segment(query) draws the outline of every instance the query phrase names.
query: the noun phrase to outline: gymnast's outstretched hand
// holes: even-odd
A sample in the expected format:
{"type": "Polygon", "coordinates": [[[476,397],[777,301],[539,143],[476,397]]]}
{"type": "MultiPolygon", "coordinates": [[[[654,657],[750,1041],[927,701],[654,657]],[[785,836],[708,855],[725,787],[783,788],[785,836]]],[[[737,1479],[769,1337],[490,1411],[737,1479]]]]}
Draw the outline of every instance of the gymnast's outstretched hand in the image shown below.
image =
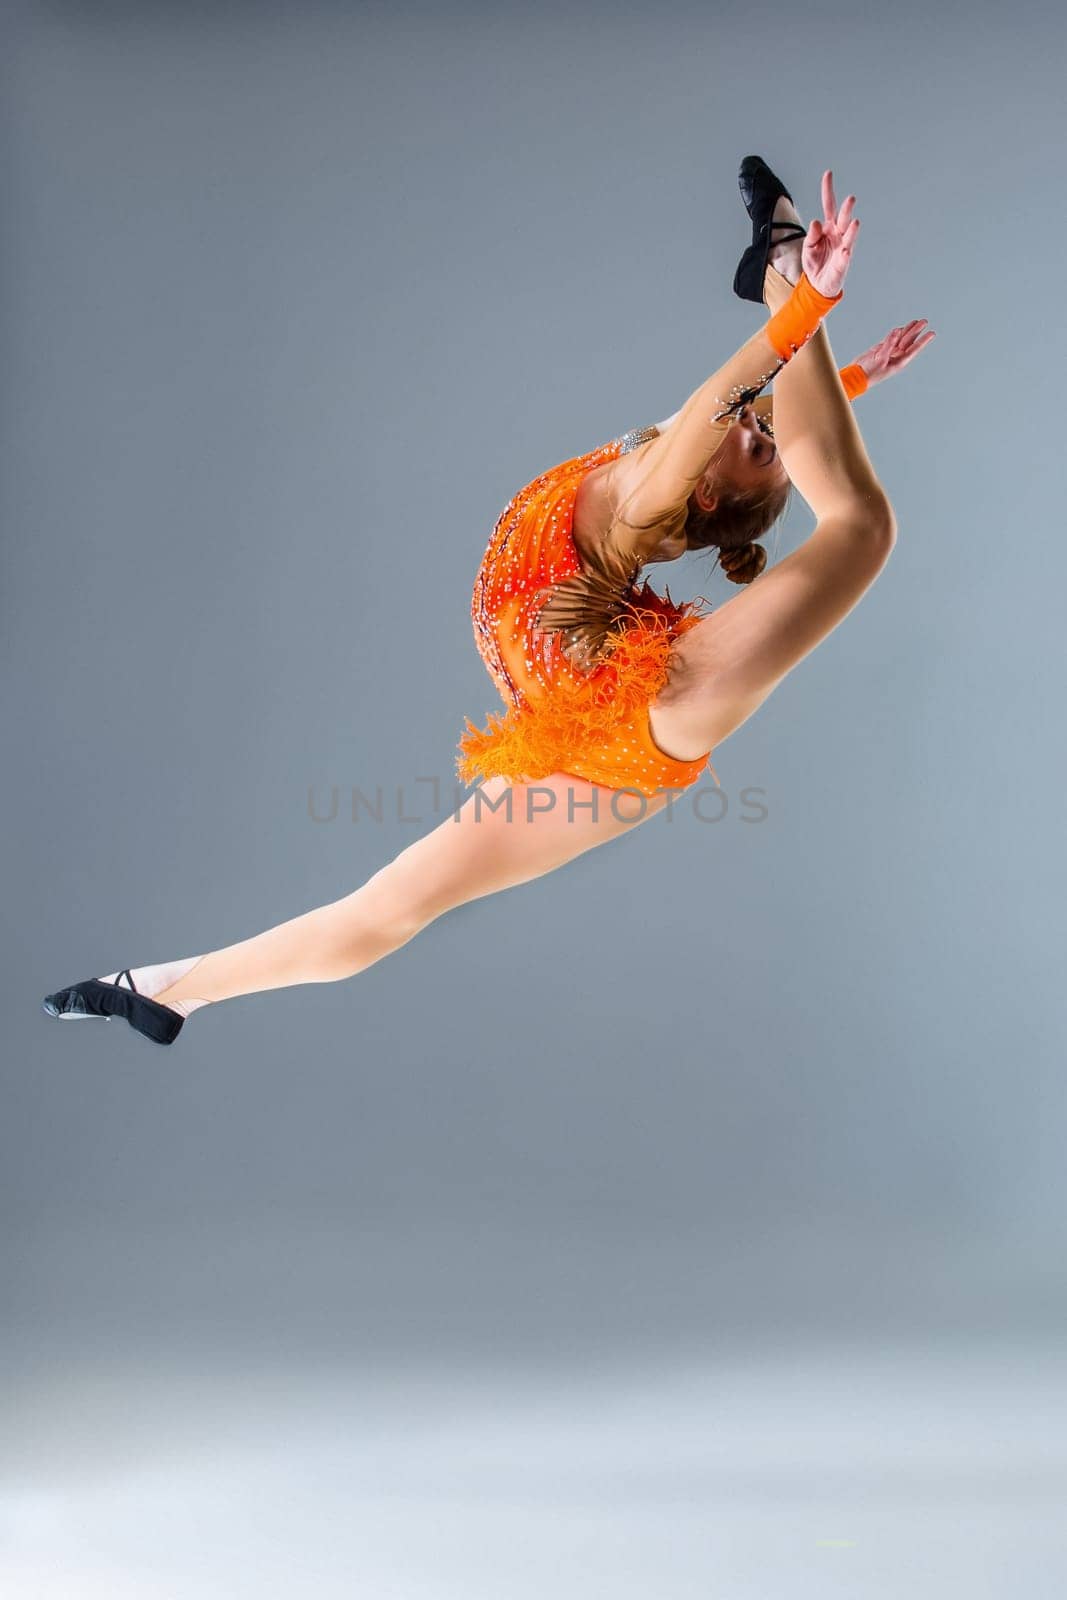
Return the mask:
{"type": "Polygon", "coordinates": [[[853,246],[860,228],[859,220],[852,216],[857,197],[849,195],[839,209],[835,197],[832,171],[827,170],[822,177],[822,201],[824,216],[811,222],[804,240],[802,252],[803,270],[810,283],[823,295],[834,298],[841,292],[849,268],[853,246]]]}
{"type": "Polygon", "coordinates": [[[861,366],[866,375],[869,387],[901,371],[937,336],[928,327],[927,319],[914,319],[908,323],[894,328],[880,341],[857,358],[855,364],[861,366]]]}

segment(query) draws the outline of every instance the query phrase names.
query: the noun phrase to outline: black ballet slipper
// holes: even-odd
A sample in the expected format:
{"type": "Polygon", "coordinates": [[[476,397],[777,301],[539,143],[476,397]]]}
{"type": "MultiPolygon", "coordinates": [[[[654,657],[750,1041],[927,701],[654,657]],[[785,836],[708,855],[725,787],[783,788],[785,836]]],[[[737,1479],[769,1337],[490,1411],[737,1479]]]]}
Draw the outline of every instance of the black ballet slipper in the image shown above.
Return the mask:
{"type": "Polygon", "coordinates": [[[114,984],[90,979],[53,993],[43,1000],[43,1009],[48,1015],[64,1020],[95,1017],[107,1020],[114,1016],[123,1017],[136,1030],[157,1044],[168,1045],[175,1040],[185,1020],[180,1013],[141,994],[135,988],[129,969],[125,969],[114,984]],[[127,979],[128,987],[122,985],[123,978],[127,979]]]}
{"type": "Polygon", "coordinates": [[[773,222],[773,214],[777,201],[783,197],[792,202],[792,196],[760,156],[749,155],[742,161],[738,178],[739,187],[744,204],[753,224],[752,242],[743,253],[735,275],[733,289],[738,297],[763,304],[768,254],[774,246],[805,236],[807,231],[802,225],[790,222],[773,222]]]}

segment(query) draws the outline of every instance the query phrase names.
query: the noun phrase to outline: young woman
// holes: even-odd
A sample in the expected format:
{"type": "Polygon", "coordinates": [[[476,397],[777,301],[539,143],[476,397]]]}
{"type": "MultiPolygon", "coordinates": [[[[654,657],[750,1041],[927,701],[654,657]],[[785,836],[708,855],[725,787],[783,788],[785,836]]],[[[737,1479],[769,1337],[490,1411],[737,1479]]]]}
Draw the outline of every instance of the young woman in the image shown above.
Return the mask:
{"type": "Polygon", "coordinates": [[[848,398],[907,364],[933,336],[921,321],[903,325],[839,375],[821,322],[840,297],[859,228],[852,195],[838,208],[829,171],[822,179],[823,217],[805,232],[787,191],[758,157],[742,163],[740,184],[754,230],[734,283],[739,295],[766,302],[770,316],[748,342],[667,420],[562,463],[520,490],[500,516],[477,578],[472,605],[475,639],[506,706],[483,730],[467,724],[457,764],[461,777],[481,784],[456,813],[389,862],[355,892],[226,949],[84,981],[46,997],[45,1011],[63,1019],[122,1016],[154,1042],[170,1044],[195,1009],[246,993],[351,977],[401,946],[447,910],[545,874],[653,816],[704,772],[711,752],[751,715],[777,685],[852,609],[883,568],[896,538],[893,512],[864,447],[848,398]],[[697,602],[679,606],[637,581],[644,565],[717,545],[724,570],[745,591],[708,615],[697,602]],[[765,551],[755,543],[783,510],[791,483],[807,501],[818,522],[805,544],[764,573],[765,551]],[[776,378],[773,407],[759,392],[776,378]]]}

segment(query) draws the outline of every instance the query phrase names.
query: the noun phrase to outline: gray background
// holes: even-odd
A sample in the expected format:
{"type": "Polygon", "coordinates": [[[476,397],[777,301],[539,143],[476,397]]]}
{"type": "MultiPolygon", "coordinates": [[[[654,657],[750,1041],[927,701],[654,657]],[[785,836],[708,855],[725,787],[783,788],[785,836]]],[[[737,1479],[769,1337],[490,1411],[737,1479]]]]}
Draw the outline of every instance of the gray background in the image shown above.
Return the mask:
{"type": "MultiPolygon", "coordinates": [[[[1054,292],[1066,242],[1059,173],[1064,24],[1049,7],[598,6],[564,9],[144,4],[7,6],[4,11],[2,301],[4,897],[2,1186],[6,1415],[0,1477],[0,1574],[12,1595],[81,1596],[560,1596],[1055,1595],[1067,1574],[1057,1515],[1066,1483],[1061,864],[1064,477],[1054,292]],[[683,807],[545,880],[454,914],[356,981],[235,1001],[194,1020],[170,1053],[121,1030],[46,1026],[39,996],[91,973],[215,948],[350,890],[435,819],[418,776],[450,778],[458,730],[497,704],[469,632],[470,584],[499,508],[537,470],[671,412],[754,325],[728,287],[746,232],[734,172],[749,149],[778,165],[809,215],[824,164],[858,194],[864,229],[852,280],[829,330],[842,363],[903,319],[928,316],[939,339],[904,376],[861,401],[861,424],[901,524],[892,563],[862,606],[715,757],[731,811],[711,826],[683,807]],[[381,786],[386,819],[345,821],[345,790],[381,786]],[[338,820],[313,822],[307,796],[342,789],[338,820]],[[766,821],[744,823],[737,797],[763,788],[766,821]]],[[[730,588],[701,557],[657,577],[723,602],[730,588]]],[[[800,506],[781,537],[788,548],[811,527],[800,506]]]]}

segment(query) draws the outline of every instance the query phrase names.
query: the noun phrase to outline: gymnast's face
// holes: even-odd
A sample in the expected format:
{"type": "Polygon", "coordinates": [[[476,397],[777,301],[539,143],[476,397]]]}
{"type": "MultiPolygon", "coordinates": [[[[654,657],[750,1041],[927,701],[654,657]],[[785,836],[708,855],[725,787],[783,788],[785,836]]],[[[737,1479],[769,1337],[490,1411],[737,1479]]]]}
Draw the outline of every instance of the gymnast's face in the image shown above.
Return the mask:
{"type": "Polygon", "coordinates": [[[703,510],[712,510],[718,495],[724,490],[745,493],[778,487],[786,482],[786,474],[774,442],[768,431],[761,425],[752,406],[743,406],[728,429],[724,440],[696,489],[697,499],[703,510]]]}

